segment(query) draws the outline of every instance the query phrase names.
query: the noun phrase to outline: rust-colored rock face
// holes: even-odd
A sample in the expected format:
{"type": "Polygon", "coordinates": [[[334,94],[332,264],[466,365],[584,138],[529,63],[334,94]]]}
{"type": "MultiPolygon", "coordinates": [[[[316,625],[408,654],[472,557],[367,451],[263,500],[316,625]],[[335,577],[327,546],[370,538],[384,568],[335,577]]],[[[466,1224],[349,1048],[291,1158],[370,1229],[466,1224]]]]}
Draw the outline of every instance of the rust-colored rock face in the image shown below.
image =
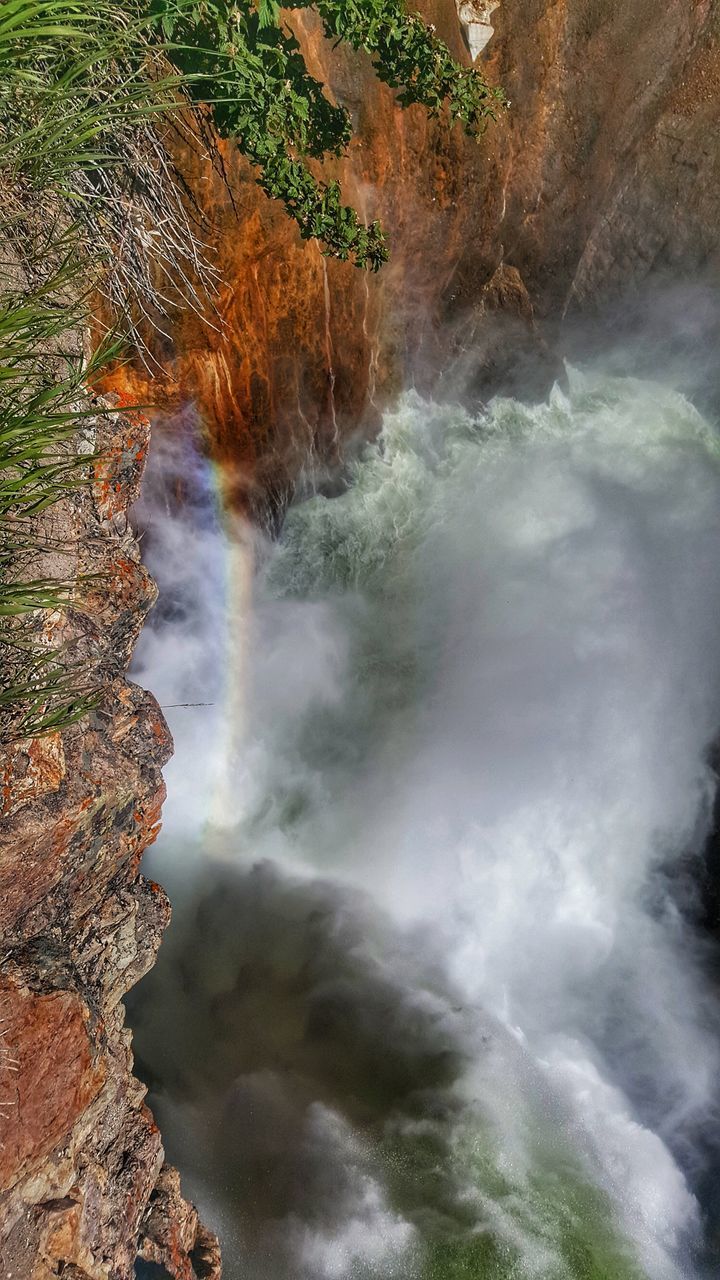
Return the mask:
{"type": "MultiPolygon", "coordinates": [[[[343,49],[334,51],[322,36],[320,20],[311,11],[290,15],[310,68],[350,110],[356,133],[348,157],[327,165],[327,174],[340,177],[345,198],[368,216],[382,219],[392,247],[392,264],[376,276],[322,256],[316,244],[304,242],[278,202],[269,201],[256,184],[252,168],[229,143],[221,148],[230,195],[220,175],[196,157],[182,156],[182,166],[211,226],[212,257],[223,281],[217,301],[220,332],[186,311],[169,320],[172,342],[158,351],[167,376],[147,386],[141,371],[122,370],[114,384],[139,397],[196,402],[229,485],[237,484],[247,495],[282,494],[307,458],[336,461],[338,437],[370,429],[380,403],[403,381],[407,355],[422,350],[433,359],[432,315],[473,235],[477,199],[482,197],[481,153],[457,128],[450,131],[444,121],[430,121],[422,108],[400,111],[391,91],[377,81],[368,58],[343,49]]],[[[446,0],[427,0],[421,7],[461,59],[467,56],[454,6],[446,0]]]]}
{"type": "Polygon", "coordinates": [[[214,1243],[174,1184],[173,1209],[176,1233],[172,1241],[155,1240],[157,1211],[167,1181],[160,1135],[143,1100],[145,1089],[132,1075],[130,1036],[124,1025],[123,996],[152,965],[170,912],[163,890],[137,874],[142,853],[157,834],[165,791],[161,770],[173,747],[156,699],[124,678],[133,645],[156,594],[127,521],[127,508],[137,495],[148,439],[148,424],[113,416],[96,420],[94,443],[103,456],[91,492],[79,492],[47,516],[68,550],[59,555],[57,569],[70,576],[94,575],[75,612],[55,620],[56,638],[83,653],[104,691],[97,707],[80,725],[36,740],[15,742],[0,757],[2,828],[0,854],[0,1270],[3,1280],[131,1280],[137,1255],[149,1249],[177,1280],[195,1280],[189,1253],[207,1260],[204,1276],[220,1276],[214,1243]]]}
{"type": "Polygon", "coordinates": [[[0,1151],[0,1185],[11,1188],[18,1178],[41,1167],[48,1151],[58,1146],[99,1092],[106,1079],[106,1070],[102,1059],[94,1060],[89,1008],[77,993],[62,990],[36,994],[23,984],[21,976],[7,973],[0,984],[0,1005],[3,1011],[3,1036],[5,1043],[3,1094],[3,1145],[0,1151]]]}
{"type": "Polygon", "coordinates": [[[393,259],[377,278],[323,258],[254,184],[252,170],[230,145],[223,150],[235,210],[220,178],[197,160],[183,159],[194,190],[207,211],[223,283],[218,300],[222,333],[186,313],[170,323],[171,342],[159,353],[167,376],[149,390],[141,374],[120,376],[136,395],[196,404],[229,487],[247,501],[283,495],[307,458],[334,461],[338,438],[370,430],[383,402],[407,376],[427,387],[462,347],[474,345],[486,388],[517,385],[525,375],[523,356],[541,331],[552,340],[565,313],[632,291],[658,270],[685,275],[718,268],[720,197],[720,6],[717,0],[669,0],[660,13],[654,0],[503,0],[496,4],[428,0],[419,6],[460,57],[467,57],[458,7],[474,48],[494,32],[480,55],[489,78],[504,85],[512,106],[477,145],[419,110],[398,111],[391,92],[377,82],[367,59],[328,46],[312,13],[291,15],[311,68],[350,109],[357,132],[348,157],[337,168],[347,198],[386,223],[393,259]]]}

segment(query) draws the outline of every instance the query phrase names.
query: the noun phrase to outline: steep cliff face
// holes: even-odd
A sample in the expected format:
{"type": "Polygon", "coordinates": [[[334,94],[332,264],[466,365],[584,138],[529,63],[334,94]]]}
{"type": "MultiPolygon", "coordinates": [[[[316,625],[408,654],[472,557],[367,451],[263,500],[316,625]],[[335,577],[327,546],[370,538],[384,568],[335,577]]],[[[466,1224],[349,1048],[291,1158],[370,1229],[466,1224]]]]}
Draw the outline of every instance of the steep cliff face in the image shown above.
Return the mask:
{"type": "MultiPolygon", "coordinates": [[[[482,154],[457,129],[449,131],[444,121],[430,121],[422,107],[400,111],[391,91],[377,81],[368,58],[325,41],[318,17],[309,10],[286,15],[299,37],[309,68],[350,111],[356,132],[346,159],[326,165],[325,174],[341,179],[344,196],[369,218],[380,217],[388,231],[393,261],[377,277],[323,257],[315,243],[304,242],[278,202],[269,202],[255,182],[253,170],[232,145],[221,146],[222,166],[184,152],[180,162],[194,194],[208,216],[211,255],[223,282],[217,300],[217,316],[205,323],[187,311],[168,318],[169,341],[155,347],[165,375],[148,387],[142,368],[121,370],[115,384],[141,399],[197,405],[228,486],[238,490],[239,501],[282,496],[291,486],[300,464],[311,455],[321,461],[336,462],[338,438],[371,429],[379,405],[399,386],[419,350],[437,364],[434,322],[440,296],[450,289],[458,261],[474,242],[475,206],[466,193],[483,191],[482,154]]],[[[427,0],[420,6],[460,59],[469,57],[452,0],[427,0]]]]}
{"type": "Polygon", "coordinates": [[[503,0],[493,13],[494,38],[486,50],[493,72],[506,86],[513,107],[500,128],[489,133],[482,147],[491,167],[482,231],[504,261],[518,268],[538,315],[557,319],[570,307],[594,305],[608,295],[637,288],[651,272],[662,270],[687,275],[719,267],[718,204],[720,200],[720,93],[720,7],[715,0],[671,1],[660,9],[650,0],[529,0],[503,0]]]}
{"type": "Polygon", "coordinates": [[[48,644],[67,643],[84,653],[102,694],[91,716],[66,731],[12,744],[0,757],[2,820],[0,857],[0,1273],[9,1280],[130,1280],[138,1252],[163,1264],[177,1280],[219,1276],[216,1241],[198,1224],[193,1208],[182,1201],[173,1171],[164,1169],[161,1138],[143,1099],[145,1090],[133,1076],[129,1032],[125,1027],[122,997],[152,964],[170,912],[163,890],[138,874],[141,854],[157,833],[165,791],[161,771],[173,747],[155,698],[124,678],[130,655],[155,591],[128,524],[127,509],[138,492],[148,440],[148,423],[105,414],[84,431],[84,446],[102,453],[92,487],[52,509],[53,532],[62,539],[61,574],[87,580],[74,611],[51,621],[48,644]]]}
{"type": "MultiPolygon", "coordinates": [[[[482,391],[541,380],[554,370],[544,343],[553,343],[565,316],[635,290],[658,271],[686,277],[718,269],[720,176],[720,0],[669,0],[660,17],[653,0],[427,0],[418,6],[461,58],[477,53],[490,79],[504,84],[512,106],[477,144],[415,109],[403,113],[373,75],[369,60],[329,48],[312,13],[289,15],[312,69],[350,110],[357,133],[348,157],[336,167],[348,199],[386,224],[394,258],[378,278],[324,258],[255,186],[251,169],[230,145],[224,148],[225,179],[201,159],[183,157],[190,183],[209,215],[216,260],[223,279],[216,329],[186,312],[170,322],[168,342],[157,352],[166,373],[159,392],[167,404],[196,404],[229,487],[240,502],[261,505],[288,492],[299,467],[307,457],[333,462],[340,437],[372,429],[378,408],[404,378],[432,388],[453,358],[473,348],[469,369],[482,391]]],[[[140,397],[148,396],[143,372],[123,370],[118,382],[140,397]]]]}

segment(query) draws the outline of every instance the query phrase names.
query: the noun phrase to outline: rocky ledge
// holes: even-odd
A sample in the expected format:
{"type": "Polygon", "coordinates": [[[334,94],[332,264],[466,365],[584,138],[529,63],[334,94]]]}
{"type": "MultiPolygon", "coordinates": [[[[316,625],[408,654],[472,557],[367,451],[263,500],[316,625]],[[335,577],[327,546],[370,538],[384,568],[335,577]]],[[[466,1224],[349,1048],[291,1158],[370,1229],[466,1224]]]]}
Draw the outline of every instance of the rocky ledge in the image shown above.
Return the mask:
{"type": "Polygon", "coordinates": [[[145,1088],[132,1074],[131,1032],[125,1027],[122,997],[152,965],[171,911],[163,889],[138,873],[142,853],[157,835],[165,792],[161,771],[173,748],[169,732],[154,697],[128,681],[125,674],[142,622],[156,595],[126,515],[138,492],[148,443],[149,425],[139,418],[100,411],[80,447],[98,454],[92,485],[52,510],[53,536],[59,536],[58,575],[74,577],[80,584],[76,608],[53,619],[48,644],[64,643],[83,655],[101,692],[91,714],[64,732],[14,743],[0,754],[2,817],[0,844],[0,1270],[3,1280],[131,1280],[138,1256],[154,1264],[153,1274],[181,1280],[218,1280],[221,1272],[218,1244],[180,1194],[178,1173],[165,1165],[161,1137],[144,1100],[145,1088]]]}

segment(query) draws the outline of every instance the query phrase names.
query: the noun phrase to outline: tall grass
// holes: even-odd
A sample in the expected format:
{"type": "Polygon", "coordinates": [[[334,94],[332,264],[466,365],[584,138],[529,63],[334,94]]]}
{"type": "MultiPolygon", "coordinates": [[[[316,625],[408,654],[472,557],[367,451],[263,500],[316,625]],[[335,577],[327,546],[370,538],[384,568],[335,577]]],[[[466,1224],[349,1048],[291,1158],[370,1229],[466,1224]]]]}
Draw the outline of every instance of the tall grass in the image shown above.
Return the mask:
{"type": "Polygon", "coordinates": [[[111,339],[91,358],[81,356],[90,295],[100,289],[122,306],[134,298],[145,316],[155,320],[165,306],[150,259],[156,248],[153,226],[162,222],[164,237],[159,256],[169,274],[188,278],[199,265],[199,244],[181,195],[168,177],[166,153],[156,123],[178,104],[178,81],[145,39],[145,24],[131,6],[100,0],[0,0],[0,740],[8,741],[66,727],[97,700],[91,673],[60,640],[67,611],[77,607],[82,585],[72,572],[66,582],[56,576],[58,556],[70,552],[49,510],[89,483],[94,459],[78,448],[83,423],[99,416],[86,391],[105,362],[117,357],[117,343],[111,339]]]}
{"type": "Polygon", "coordinates": [[[57,642],[61,616],[75,603],[79,583],[50,576],[45,567],[48,557],[69,554],[65,539],[49,527],[48,510],[87,484],[94,457],[77,451],[78,434],[85,420],[97,412],[86,407],[86,388],[106,358],[116,354],[109,346],[88,361],[73,351],[84,317],[81,301],[67,303],[59,300],[76,286],[77,265],[65,264],[43,285],[19,294],[6,294],[0,305],[0,662],[0,724],[5,738],[30,736],[72,722],[95,701],[86,676],[57,642]]]}

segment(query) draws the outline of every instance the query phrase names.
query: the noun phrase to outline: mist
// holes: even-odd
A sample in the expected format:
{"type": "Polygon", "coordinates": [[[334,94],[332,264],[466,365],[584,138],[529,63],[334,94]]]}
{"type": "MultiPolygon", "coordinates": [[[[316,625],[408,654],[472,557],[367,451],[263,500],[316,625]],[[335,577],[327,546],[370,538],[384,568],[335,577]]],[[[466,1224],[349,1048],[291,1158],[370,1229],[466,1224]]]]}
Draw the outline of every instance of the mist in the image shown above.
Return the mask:
{"type": "Polygon", "coordinates": [[[542,404],[497,399],[478,411],[406,394],[385,418],[381,438],[351,464],[338,497],[312,496],[291,507],[276,543],[226,518],[194,441],[192,419],[154,454],[140,517],[161,603],[138,648],[135,677],[160,697],[176,740],[163,833],[148,867],[169,889],[176,913],[157,965],[130,1003],[136,1050],[171,1159],[222,1241],[228,1280],[309,1280],[459,1277],[703,1277],[713,1265],[716,1224],[707,1186],[717,1174],[720,1020],[698,890],[715,789],[708,757],[720,725],[720,452],[716,430],[669,381],[622,377],[613,369],[569,370],[542,404]]]}

